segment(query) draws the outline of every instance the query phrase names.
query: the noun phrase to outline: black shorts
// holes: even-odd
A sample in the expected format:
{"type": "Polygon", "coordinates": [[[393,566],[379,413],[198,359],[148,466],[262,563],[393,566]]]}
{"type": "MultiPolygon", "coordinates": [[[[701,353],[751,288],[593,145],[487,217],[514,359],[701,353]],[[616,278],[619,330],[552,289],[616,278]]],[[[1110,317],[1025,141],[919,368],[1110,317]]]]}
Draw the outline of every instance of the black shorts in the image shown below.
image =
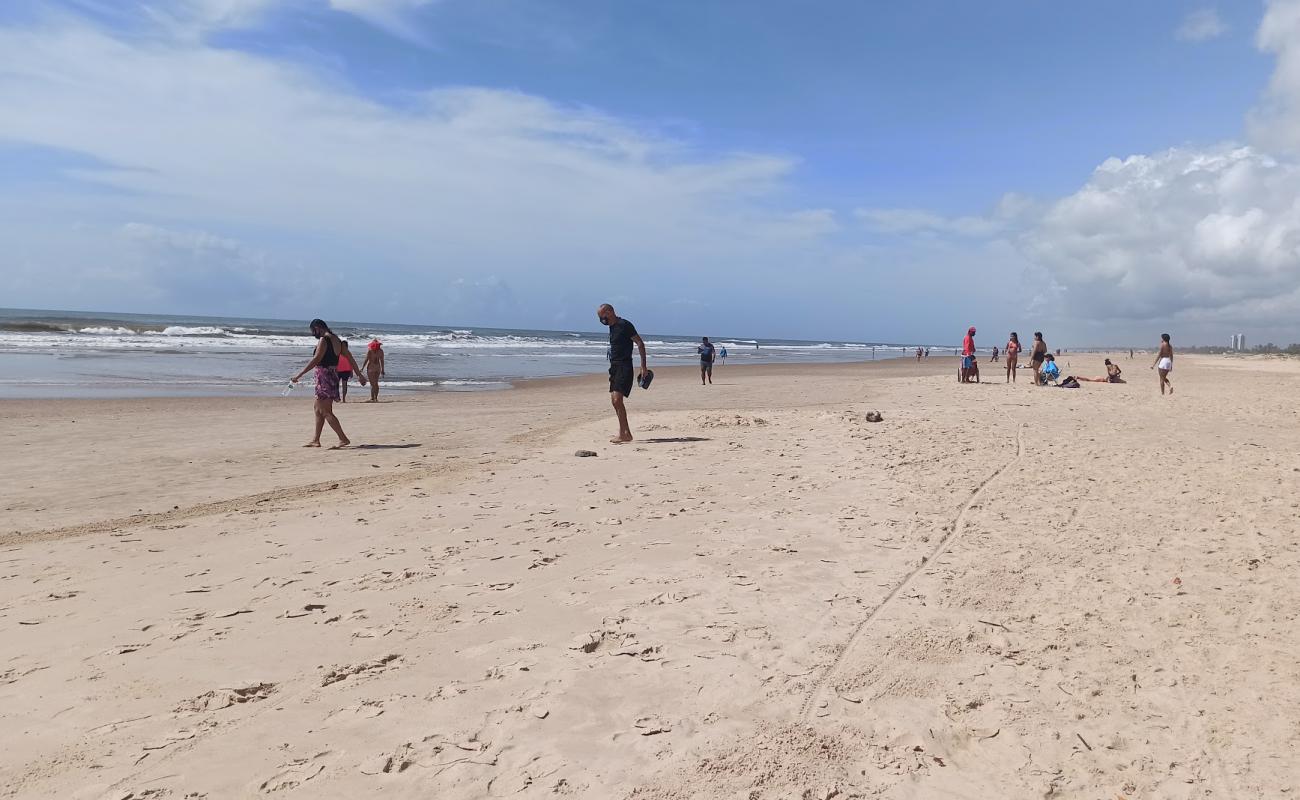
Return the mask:
{"type": "Polygon", "coordinates": [[[609,389],[611,393],[618,392],[627,398],[631,393],[634,380],[634,372],[632,360],[612,362],[609,369],[609,389]]]}
{"type": "Polygon", "coordinates": [[[351,378],[353,374],[351,371],[343,372],[339,371],[338,375],[341,382],[346,382],[351,378]]]}
{"type": "Polygon", "coordinates": [[[713,362],[701,361],[700,366],[702,371],[711,373],[713,362]]]}

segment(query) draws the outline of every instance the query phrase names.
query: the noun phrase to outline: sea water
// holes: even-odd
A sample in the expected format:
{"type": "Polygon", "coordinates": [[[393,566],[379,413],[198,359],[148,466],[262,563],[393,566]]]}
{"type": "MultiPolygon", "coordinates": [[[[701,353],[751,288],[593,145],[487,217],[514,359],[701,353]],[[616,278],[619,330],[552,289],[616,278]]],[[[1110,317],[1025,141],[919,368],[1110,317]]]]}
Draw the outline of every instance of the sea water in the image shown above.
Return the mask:
{"type": "MultiPolygon", "coordinates": [[[[0,309],[0,397],[101,397],[249,395],[273,397],[281,394],[288,379],[310,360],[315,343],[304,320],[254,319],[0,309]]],[[[475,390],[505,388],[518,379],[599,373],[608,369],[606,331],[553,331],[368,323],[330,323],[335,333],[348,341],[359,365],[364,359],[368,340],[381,339],[386,356],[385,391],[475,390]]],[[[728,350],[727,364],[861,361],[909,355],[915,346],[867,342],[805,341],[717,336],[712,341],[728,350]]],[[[697,363],[698,337],[643,333],[652,367],[697,363]]]]}

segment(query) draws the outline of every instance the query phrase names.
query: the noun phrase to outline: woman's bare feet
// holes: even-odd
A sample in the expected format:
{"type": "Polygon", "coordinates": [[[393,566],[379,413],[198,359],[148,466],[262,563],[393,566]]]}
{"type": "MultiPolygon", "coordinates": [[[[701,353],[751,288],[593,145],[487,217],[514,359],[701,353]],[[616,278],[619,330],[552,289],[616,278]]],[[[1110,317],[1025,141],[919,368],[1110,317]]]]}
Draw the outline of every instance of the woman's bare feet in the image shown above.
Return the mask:
{"type": "Polygon", "coordinates": [[[620,444],[627,443],[633,441],[633,437],[629,434],[628,435],[615,437],[610,439],[611,444],[620,444]]]}
{"type": "Polygon", "coordinates": [[[309,442],[302,446],[306,448],[310,448],[314,447],[317,448],[321,447],[321,443],[317,440],[309,442]]]}
{"type": "Polygon", "coordinates": [[[342,449],[347,447],[352,443],[347,438],[341,438],[339,444],[329,449],[342,449]]]}

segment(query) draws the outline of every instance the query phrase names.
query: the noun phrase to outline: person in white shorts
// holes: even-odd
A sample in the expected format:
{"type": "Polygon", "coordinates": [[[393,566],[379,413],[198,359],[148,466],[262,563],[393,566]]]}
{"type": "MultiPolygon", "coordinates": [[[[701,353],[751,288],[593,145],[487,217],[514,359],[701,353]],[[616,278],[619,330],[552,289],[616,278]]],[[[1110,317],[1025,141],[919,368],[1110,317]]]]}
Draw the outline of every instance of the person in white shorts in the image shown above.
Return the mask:
{"type": "Polygon", "coordinates": [[[1169,333],[1163,333],[1161,337],[1161,342],[1156,360],[1152,367],[1158,371],[1160,384],[1160,390],[1163,397],[1167,386],[1170,395],[1174,389],[1168,379],[1168,375],[1172,371],[1174,354],[1169,333]]]}

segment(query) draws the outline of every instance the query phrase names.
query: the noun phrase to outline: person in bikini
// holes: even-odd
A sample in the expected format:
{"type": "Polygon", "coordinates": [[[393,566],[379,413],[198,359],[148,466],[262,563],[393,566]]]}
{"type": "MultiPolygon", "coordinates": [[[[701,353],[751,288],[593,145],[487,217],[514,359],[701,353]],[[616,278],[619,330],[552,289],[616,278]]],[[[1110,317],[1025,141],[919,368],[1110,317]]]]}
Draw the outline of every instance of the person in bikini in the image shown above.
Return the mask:
{"type": "Polygon", "coordinates": [[[598,320],[609,329],[610,350],[609,387],[611,403],[615,411],[619,426],[619,434],[610,440],[614,445],[633,441],[624,401],[631,393],[634,379],[632,354],[633,344],[638,348],[640,359],[640,372],[634,377],[638,381],[643,380],[648,370],[645,344],[631,321],[618,317],[612,305],[605,303],[598,308],[598,320]]]}
{"type": "Polygon", "coordinates": [[[1030,358],[1030,367],[1037,376],[1048,353],[1047,346],[1043,340],[1041,332],[1035,332],[1030,358]]]}
{"type": "Polygon", "coordinates": [[[1121,376],[1123,371],[1107,357],[1104,361],[1107,375],[1094,377],[1074,376],[1067,376],[1066,381],[1071,377],[1076,381],[1110,383],[1125,383],[1121,376]]]}
{"type": "Polygon", "coordinates": [[[326,423],[339,436],[339,443],[334,450],[351,444],[333,411],[333,403],[339,400],[339,380],[337,368],[342,347],[340,340],[322,319],[313,319],[309,325],[310,332],[318,340],[312,359],[291,381],[296,384],[308,371],[315,370],[314,437],[303,447],[321,447],[320,437],[326,423]]]}
{"type": "Polygon", "coordinates": [[[374,403],[378,402],[379,386],[379,379],[385,375],[385,358],[381,343],[376,339],[372,339],[367,346],[367,353],[363,365],[366,374],[370,382],[370,399],[365,402],[374,403]]]}
{"type": "Polygon", "coordinates": [[[1009,334],[1009,339],[1004,348],[1006,361],[1006,382],[1015,382],[1018,357],[1021,347],[1017,333],[1013,331],[1009,334]]]}
{"type": "Polygon", "coordinates": [[[1168,379],[1169,374],[1172,370],[1174,354],[1169,333],[1163,333],[1156,360],[1152,368],[1158,370],[1160,390],[1163,397],[1167,386],[1170,396],[1173,392],[1173,388],[1168,379]]]}

